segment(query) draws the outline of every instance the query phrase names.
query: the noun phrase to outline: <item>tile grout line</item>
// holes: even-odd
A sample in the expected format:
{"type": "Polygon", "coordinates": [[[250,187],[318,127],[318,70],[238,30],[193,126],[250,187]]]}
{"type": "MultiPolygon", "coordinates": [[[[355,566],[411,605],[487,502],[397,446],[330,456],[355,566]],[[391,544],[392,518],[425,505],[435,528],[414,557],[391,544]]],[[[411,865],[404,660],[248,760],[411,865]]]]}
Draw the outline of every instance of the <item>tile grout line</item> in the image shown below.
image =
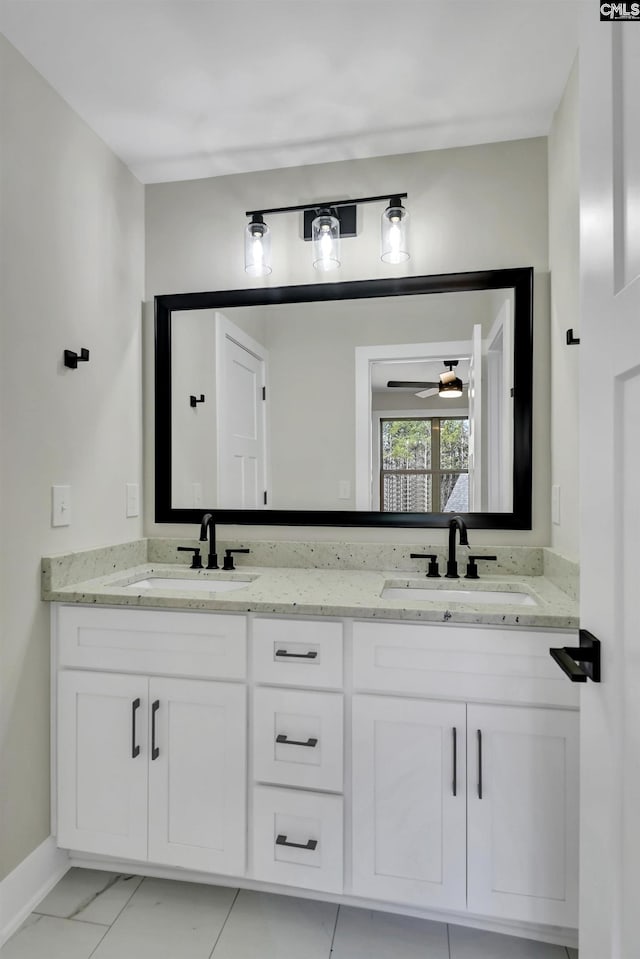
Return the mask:
{"type": "Polygon", "coordinates": [[[240,893],[240,889],[237,888],[233,900],[219,932],[215,939],[213,946],[209,955],[208,959],[212,959],[214,953],[226,925],[240,893]]]}
{"type": "Polygon", "coordinates": [[[107,926],[103,935],[100,939],[96,945],[91,951],[87,957],[87,959],[92,959],[98,949],[104,940],[106,936],[110,931],[112,927],[111,926],[107,926]]]}
{"type": "MultiPolygon", "coordinates": [[[[141,881],[131,893],[126,901],[121,908],[116,916],[109,925],[109,929],[115,924],[129,904],[134,896],[143,885],[145,881],[145,877],[141,877],[141,881]]],[[[132,878],[139,878],[131,874],[120,874],[123,875],[131,875],[132,878]]]]}
{"type": "Polygon", "coordinates": [[[330,946],[329,955],[329,959],[331,959],[331,954],[332,956],[337,928],[341,905],[338,905],[331,942],[330,946]]]}
{"type": "MultiPolygon", "coordinates": [[[[142,886],[146,878],[142,877],[142,880],[134,890],[120,910],[114,920],[106,927],[105,932],[87,958],[90,959],[95,955],[97,949],[100,947],[106,936],[111,930],[124,911],[135,894],[142,886]]],[[[74,921],[78,921],[82,922],[82,920],[71,920],[74,921]]]]}

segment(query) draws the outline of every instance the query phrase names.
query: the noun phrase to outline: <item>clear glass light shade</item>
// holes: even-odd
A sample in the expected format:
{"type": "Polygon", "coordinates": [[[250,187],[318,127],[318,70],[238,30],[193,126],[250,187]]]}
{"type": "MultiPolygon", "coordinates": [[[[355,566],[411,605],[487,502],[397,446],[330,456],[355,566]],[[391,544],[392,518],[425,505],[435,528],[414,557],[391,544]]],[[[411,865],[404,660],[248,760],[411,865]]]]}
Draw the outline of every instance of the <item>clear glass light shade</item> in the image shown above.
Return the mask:
{"type": "Polygon", "coordinates": [[[339,220],[329,212],[322,211],[312,222],[313,266],[318,270],[324,272],[336,269],[340,266],[340,227],[339,220]]]}
{"type": "Polygon", "coordinates": [[[261,217],[254,216],[245,231],[245,271],[251,276],[256,277],[269,275],[272,271],[271,262],[271,231],[261,217]]]}
{"type": "Polygon", "coordinates": [[[381,222],[381,261],[388,263],[397,264],[409,260],[408,233],[408,213],[401,203],[397,204],[393,203],[383,211],[381,222]]]}

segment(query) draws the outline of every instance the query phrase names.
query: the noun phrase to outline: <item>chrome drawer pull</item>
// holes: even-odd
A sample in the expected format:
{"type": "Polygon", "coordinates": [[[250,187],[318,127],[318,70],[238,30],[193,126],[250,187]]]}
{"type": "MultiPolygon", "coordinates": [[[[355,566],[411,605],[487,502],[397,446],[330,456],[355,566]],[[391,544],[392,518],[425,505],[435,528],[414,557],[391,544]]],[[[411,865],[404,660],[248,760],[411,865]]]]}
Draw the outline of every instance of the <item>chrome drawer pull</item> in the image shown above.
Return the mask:
{"type": "Polygon", "coordinates": [[[287,658],[316,659],[318,654],[317,651],[309,651],[303,654],[290,653],[284,649],[279,649],[275,652],[276,657],[287,658]]]}
{"type": "Polygon", "coordinates": [[[276,743],[315,748],[318,743],[318,738],[310,738],[306,741],[295,741],[287,738],[286,734],[278,734],[276,738],[276,743]]]}
{"type": "Polygon", "coordinates": [[[298,848],[313,851],[315,850],[318,844],[317,840],[309,839],[306,844],[301,844],[287,841],[286,835],[279,834],[276,839],[276,845],[286,846],[294,848],[298,848]]]}

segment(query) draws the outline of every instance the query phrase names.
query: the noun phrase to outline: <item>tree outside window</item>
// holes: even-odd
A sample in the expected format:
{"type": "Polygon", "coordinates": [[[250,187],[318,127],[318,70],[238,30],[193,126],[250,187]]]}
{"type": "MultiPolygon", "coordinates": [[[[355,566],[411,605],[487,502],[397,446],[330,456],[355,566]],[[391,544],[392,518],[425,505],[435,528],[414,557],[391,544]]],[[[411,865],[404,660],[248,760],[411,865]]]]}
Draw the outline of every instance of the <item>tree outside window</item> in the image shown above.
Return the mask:
{"type": "Polygon", "coordinates": [[[381,511],[402,512],[466,512],[468,508],[468,417],[436,417],[408,418],[381,419],[380,444],[380,495],[381,511]]]}

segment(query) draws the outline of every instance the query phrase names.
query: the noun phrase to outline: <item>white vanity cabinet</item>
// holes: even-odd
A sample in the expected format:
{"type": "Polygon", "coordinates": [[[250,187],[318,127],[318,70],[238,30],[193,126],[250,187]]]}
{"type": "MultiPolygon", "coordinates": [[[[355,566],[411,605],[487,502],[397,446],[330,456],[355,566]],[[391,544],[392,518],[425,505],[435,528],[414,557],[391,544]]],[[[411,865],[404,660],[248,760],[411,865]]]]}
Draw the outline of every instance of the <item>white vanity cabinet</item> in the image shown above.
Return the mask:
{"type": "Polygon", "coordinates": [[[475,915],[572,928],[577,926],[578,833],[578,733],[577,692],[549,658],[548,647],[565,641],[552,633],[471,627],[359,622],[354,624],[353,771],[353,893],[427,908],[464,909],[475,915]],[[469,701],[501,700],[504,705],[469,701]]]}
{"type": "MultiPolygon", "coordinates": [[[[210,664],[211,650],[205,647],[207,625],[211,633],[212,646],[218,646],[226,625],[205,614],[189,614],[196,619],[187,622],[193,642],[181,651],[174,638],[168,645],[164,630],[155,632],[156,612],[59,607],[57,613],[59,670],[57,684],[57,841],[60,846],[74,850],[224,874],[242,875],[246,867],[246,688],[245,684],[136,673],[140,655],[152,658],[154,638],[161,657],[169,652],[174,670],[197,675],[199,651],[210,664]],[[90,652],[80,646],[84,665],[95,669],[65,669],[68,658],[75,662],[83,630],[91,636],[90,652]],[[112,672],[100,667],[104,660],[116,657],[126,667],[129,652],[132,673],[112,672]]],[[[244,642],[245,618],[223,617],[241,624],[243,637],[238,640],[238,624],[229,622],[229,642],[244,642]]],[[[163,626],[184,629],[184,614],[164,613],[163,626]]]]}
{"type": "Polygon", "coordinates": [[[550,659],[548,648],[574,641],[565,631],[470,625],[254,614],[57,605],[53,607],[55,734],[55,795],[58,845],[101,863],[106,856],[124,868],[185,869],[216,881],[293,894],[301,888],[347,903],[434,917],[472,916],[475,924],[512,931],[514,922],[530,936],[547,927],[569,930],[577,927],[578,783],[578,691],[550,659]]]}

